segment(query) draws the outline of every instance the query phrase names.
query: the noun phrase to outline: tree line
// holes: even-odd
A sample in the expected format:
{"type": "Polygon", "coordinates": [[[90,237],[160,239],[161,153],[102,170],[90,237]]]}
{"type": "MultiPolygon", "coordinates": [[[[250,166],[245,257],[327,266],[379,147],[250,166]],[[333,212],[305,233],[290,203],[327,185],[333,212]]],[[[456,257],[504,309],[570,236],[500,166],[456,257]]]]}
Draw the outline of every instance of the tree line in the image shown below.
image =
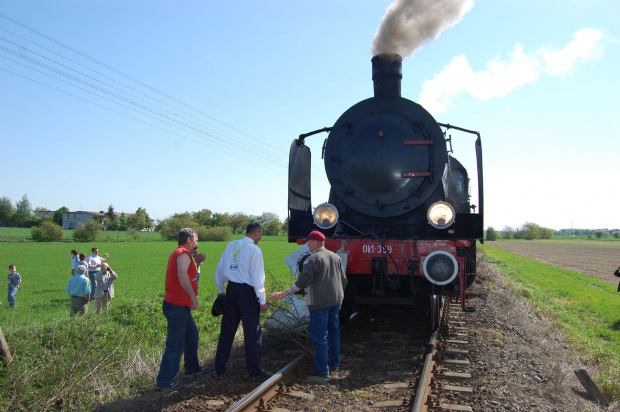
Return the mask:
{"type": "Polygon", "coordinates": [[[550,239],[555,236],[565,236],[586,237],[590,238],[594,237],[599,238],[611,237],[620,238],[620,229],[563,229],[556,231],[552,229],[543,227],[531,222],[527,222],[517,228],[509,226],[505,226],[502,230],[498,231],[490,226],[487,228],[485,238],[490,241],[501,239],[522,239],[526,240],[543,239],[550,239]]]}
{"type": "MultiPolygon", "coordinates": [[[[275,236],[288,231],[288,218],[282,223],[276,213],[265,212],[260,215],[250,215],[242,212],[230,213],[217,213],[205,208],[195,212],[189,212],[177,213],[160,221],[155,225],[145,209],[140,207],[132,214],[117,213],[111,203],[103,217],[97,215],[85,224],[80,224],[73,232],[73,238],[78,241],[93,241],[97,239],[101,232],[111,232],[116,231],[118,239],[120,231],[124,231],[134,239],[138,239],[140,230],[155,230],[161,233],[164,238],[170,240],[175,240],[179,229],[186,227],[192,227],[197,231],[200,239],[207,241],[227,241],[234,234],[243,232],[248,223],[255,222],[261,223],[265,234],[275,236]]],[[[54,212],[53,216],[44,216],[40,218],[36,216],[36,211],[47,211],[48,209],[40,207],[34,209],[25,193],[22,198],[14,204],[7,196],[0,198],[0,226],[7,226],[31,228],[32,239],[42,241],[60,241],[64,239],[64,231],[62,227],[63,214],[71,212],[68,208],[63,206],[54,212]]]]}

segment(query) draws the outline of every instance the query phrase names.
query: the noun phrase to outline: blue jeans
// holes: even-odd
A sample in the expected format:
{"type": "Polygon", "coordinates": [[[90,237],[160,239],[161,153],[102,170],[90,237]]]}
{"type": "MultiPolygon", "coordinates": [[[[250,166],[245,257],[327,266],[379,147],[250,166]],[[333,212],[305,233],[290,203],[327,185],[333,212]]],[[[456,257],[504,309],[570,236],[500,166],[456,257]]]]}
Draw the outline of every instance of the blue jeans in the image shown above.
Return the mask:
{"type": "Polygon", "coordinates": [[[96,275],[97,271],[89,271],[88,274],[89,280],[90,278],[91,288],[91,297],[95,294],[97,283],[95,276],[95,273],[96,275]]]}
{"type": "Polygon", "coordinates": [[[179,306],[163,301],[163,312],[167,320],[167,332],[166,347],[161,361],[159,373],[156,382],[156,386],[163,388],[168,387],[173,385],[179,372],[181,356],[184,355],[184,364],[186,373],[194,373],[201,369],[197,354],[198,346],[199,333],[193,318],[189,307],[179,306]]]}
{"type": "Polygon", "coordinates": [[[310,333],[312,342],[316,345],[315,354],[315,372],[322,375],[329,375],[328,356],[329,351],[329,362],[334,369],[339,367],[340,361],[340,345],[339,322],[339,315],[340,305],[336,305],[318,310],[310,310],[310,333]]]}
{"type": "Polygon", "coordinates": [[[9,286],[8,289],[8,302],[11,308],[12,307],[16,305],[15,299],[14,297],[18,289],[18,286],[9,286]]]}

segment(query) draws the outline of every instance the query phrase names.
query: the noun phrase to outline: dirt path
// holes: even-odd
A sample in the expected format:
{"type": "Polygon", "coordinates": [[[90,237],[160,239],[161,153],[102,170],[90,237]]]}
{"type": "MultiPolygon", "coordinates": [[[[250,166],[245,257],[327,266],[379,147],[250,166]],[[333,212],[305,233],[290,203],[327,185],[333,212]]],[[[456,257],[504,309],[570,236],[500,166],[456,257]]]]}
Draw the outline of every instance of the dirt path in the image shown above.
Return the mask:
{"type": "Polygon", "coordinates": [[[620,242],[610,241],[576,240],[554,240],[550,241],[499,241],[486,243],[526,257],[584,274],[601,280],[611,284],[618,284],[618,279],[612,274],[620,265],[620,242]]]}

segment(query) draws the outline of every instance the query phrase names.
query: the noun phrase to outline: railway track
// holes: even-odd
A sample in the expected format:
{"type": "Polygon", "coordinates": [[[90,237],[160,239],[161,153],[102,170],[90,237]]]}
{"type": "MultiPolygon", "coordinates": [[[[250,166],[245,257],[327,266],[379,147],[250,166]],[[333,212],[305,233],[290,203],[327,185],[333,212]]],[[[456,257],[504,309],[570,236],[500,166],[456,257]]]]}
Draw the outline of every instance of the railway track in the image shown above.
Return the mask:
{"type": "MultiPolygon", "coordinates": [[[[300,355],[232,406],[226,411],[291,411],[316,410],[322,406],[327,410],[355,411],[359,410],[422,411],[447,410],[460,411],[472,411],[466,400],[473,395],[473,388],[467,384],[471,377],[466,327],[459,306],[453,303],[445,303],[441,328],[432,333],[411,334],[401,345],[410,358],[401,358],[401,362],[387,358],[381,372],[382,377],[366,376],[374,388],[364,390],[383,394],[367,400],[362,396],[363,390],[353,390],[357,385],[349,383],[348,390],[344,382],[355,378],[359,369],[351,364],[353,360],[343,359],[343,369],[354,369],[354,373],[344,374],[337,372],[328,379],[308,377],[307,372],[312,366],[312,356],[308,354],[300,355]],[[393,368],[398,364],[406,364],[408,368],[403,370],[393,368]]],[[[348,335],[359,333],[357,327],[343,332],[343,340],[358,340],[348,335]]],[[[391,332],[383,326],[380,334],[388,336],[391,332]]],[[[372,351],[362,347],[360,351],[372,356],[372,351]]],[[[374,320],[385,323],[385,319],[374,320]]]]}

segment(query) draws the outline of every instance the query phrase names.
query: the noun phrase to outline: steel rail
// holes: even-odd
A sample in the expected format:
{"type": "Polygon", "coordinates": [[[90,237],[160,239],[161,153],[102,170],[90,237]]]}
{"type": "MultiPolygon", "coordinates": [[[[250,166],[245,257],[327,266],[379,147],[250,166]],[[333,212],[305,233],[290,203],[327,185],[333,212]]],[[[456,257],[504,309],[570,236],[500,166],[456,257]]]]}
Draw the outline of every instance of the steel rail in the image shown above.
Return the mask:
{"type": "Polygon", "coordinates": [[[234,412],[249,411],[266,410],[266,403],[282,392],[281,387],[286,385],[293,381],[300,373],[300,369],[306,364],[309,355],[305,353],[299,356],[273,375],[266,381],[232,406],[225,411],[228,412],[234,412]]]}

